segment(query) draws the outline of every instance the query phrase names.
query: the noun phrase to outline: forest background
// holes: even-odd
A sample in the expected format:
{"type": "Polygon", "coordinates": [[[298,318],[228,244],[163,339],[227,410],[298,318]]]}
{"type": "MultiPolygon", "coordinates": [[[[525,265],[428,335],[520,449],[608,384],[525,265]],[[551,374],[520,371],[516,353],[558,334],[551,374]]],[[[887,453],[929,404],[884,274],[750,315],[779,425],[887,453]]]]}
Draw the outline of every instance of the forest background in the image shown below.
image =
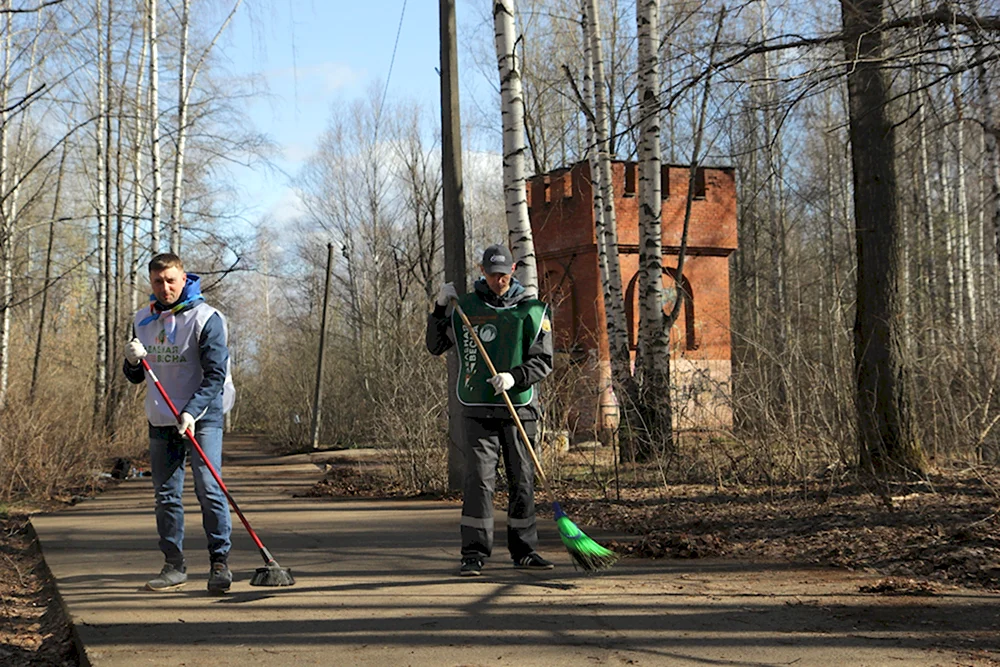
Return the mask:
{"type": "MultiPolygon", "coordinates": [[[[140,457],[145,442],[140,395],[119,373],[131,315],[147,298],[145,263],[155,250],[177,250],[203,279],[207,298],[228,315],[238,399],[231,427],[262,432],[285,448],[305,447],[309,439],[328,242],[335,247],[321,434],[327,446],[375,446],[393,452],[393,479],[411,491],[442,490],[447,484],[445,369],[423,346],[424,318],[443,275],[440,131],[434,111],[374,84],[366,95],[334,104],[314,152],[292,182],[301,204],[294,221],[246,223],[228,162],[266,167],[274,149],[245,114],[245,102],[261,91],[225,69],[217,45],[243,2],[98,0],[88,3],[3,1],[0,92],[0,502],[51,497],[91,484],[116,456],[140,457]]],[[[728,5],[712,1],[660,5],[657,42],[660,148],[664,163],[728,165],[736,168],[740,248],[731,260],[734,426],[653,449],[654,479],[717,484],[777,484],[858,470],[875,410],[863,398],[858,309],[873,285],[893,296],[887,310],[864,311],[889,328],[894,388],[886,413],[904,415],[905,473],[996,465],[1000,413],[993,396],[1000,364],[995,331],[1000,257],[996,6],[988,2],[854,2],[841,4],[764,0],[728,5]],[[858,232],[870,231],[858,208],[858,149],[869,149],[893,174],[892,200],[867,201],[892,232],[868,244],[888,254],[866,257],[858,232]],[[879,101],[858,102],[857,74],[873,73],[885,86],[879,101]],[[858,124],[883,115],[882,146],[856,143],[858,124]],[[888,287],[858,276],[885,262],[893,266],[888,287]]],[[[590,158],[594,147],[574,83],[586,79],[585,34],[577,6],[548,0],[525,0],[516,6],[517,43],[523,85],[527,171],[539,173],[590,158]]],[[[466,157],[465,191],[468,267],[487,244],[507,240],[501,161],[500,87],[493,33],[494,3],[469,0],[475,18],[461,27],[462,63],[495,79],[498,94],[462,108],[465,132],[496,152],[478,150],[466,157]]],[[[642,125],[636,2],[599,2],[610,157],[637,159],[642,125]]],[[[558,397],[572,381],[572,369],[560,368],[549,386],[548,430],[576,430],[558,397]]],[[[618,468],[594,475],[605,490],[618,468]]]]}

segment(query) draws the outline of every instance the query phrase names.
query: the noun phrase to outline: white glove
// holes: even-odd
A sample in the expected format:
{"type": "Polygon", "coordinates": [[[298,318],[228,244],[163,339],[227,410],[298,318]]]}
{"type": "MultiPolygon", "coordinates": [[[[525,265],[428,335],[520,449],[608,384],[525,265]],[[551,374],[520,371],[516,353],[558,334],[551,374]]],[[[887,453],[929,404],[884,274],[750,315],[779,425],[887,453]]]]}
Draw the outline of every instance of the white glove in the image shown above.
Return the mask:
{"type": "Polygon", "coordinates": [[[458,294],[453,282],[448,282],[443,284],[439,290],[436,300],[436,304],[440,306],[447,306],[450,300],[458,298],[458,294]]]}
{"type": "Polygon", "coordinates": [[[190,429],[193,434],[195,427],[195,420],[193,416],[186,412],[182,412],[179,417],[179,421],[177,425],[177,429],[182,436],[186,436],[188,430],[190,429]]]}
{"type": "Polygon", "coordinates": [[[139,339],[136,337],[127,343],[124,349],[124,354],[129,364],[134,366],[139,364],[140,360],[147,356],[147,351],[139,339]]]}
{"type": "Polygon", "coordinates": [[[503,392],[510,390],[514,385],[514,378],[510,373],[502,372],[488,379],[488,382],[495,388],[495,395],[499,395],[503,392]]]}

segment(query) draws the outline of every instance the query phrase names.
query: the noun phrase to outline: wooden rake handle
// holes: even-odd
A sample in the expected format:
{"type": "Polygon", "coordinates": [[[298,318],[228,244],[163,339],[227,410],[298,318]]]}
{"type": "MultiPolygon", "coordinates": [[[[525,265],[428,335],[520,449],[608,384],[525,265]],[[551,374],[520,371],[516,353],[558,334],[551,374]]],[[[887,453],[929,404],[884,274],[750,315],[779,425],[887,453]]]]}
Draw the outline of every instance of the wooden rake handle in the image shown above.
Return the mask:
{"type": "MultiPolygon", "coordinates": [[[[537,456],[533,449],[531,441],[526,432],[513,404],[505,390],[501,392],[505,403],[514,421],[520,435],[523,440],[544,488],[547,494],[554,499],[548,481],[537,456]]],[[[490,372],[495,377],[498,373],[478,335],[457,300],[451,299],[452,303],[462,320],[466,328],[470,333],[490,372]]]]}

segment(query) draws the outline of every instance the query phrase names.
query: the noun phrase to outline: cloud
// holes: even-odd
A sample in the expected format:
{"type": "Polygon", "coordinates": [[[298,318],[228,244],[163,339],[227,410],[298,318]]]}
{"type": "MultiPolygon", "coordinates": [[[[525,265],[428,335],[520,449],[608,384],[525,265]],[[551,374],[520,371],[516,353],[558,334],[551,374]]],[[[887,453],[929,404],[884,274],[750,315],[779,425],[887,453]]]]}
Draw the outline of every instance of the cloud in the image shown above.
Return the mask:
{"type": "Polygon", "coordinates": [[[282,158],[297,167],[302,163],[309,159],[314,154],[316,150],[315,142],[311,143],[293,142],[282,145],[282,158]]]}
{"type": "Polygon", "coordinates": [[[264,217],[273,221],[278,228],[282,228],[305,214],[305,208],[298,191],[291,187],[286,186],[282,189],[276,202],[269,206],[264,217]]]}
{"type": "Polygon", "coordinates": [[[270,71],[267,76],[272,82],[278,84],[295,79],[299,87],[307,87],[324,94],[329,94],[347,88],[364,79],[368,72],[364,69],[356,69],[345,63],[339,62],[322,62],[294,68],[284,68],[270,71]]]}

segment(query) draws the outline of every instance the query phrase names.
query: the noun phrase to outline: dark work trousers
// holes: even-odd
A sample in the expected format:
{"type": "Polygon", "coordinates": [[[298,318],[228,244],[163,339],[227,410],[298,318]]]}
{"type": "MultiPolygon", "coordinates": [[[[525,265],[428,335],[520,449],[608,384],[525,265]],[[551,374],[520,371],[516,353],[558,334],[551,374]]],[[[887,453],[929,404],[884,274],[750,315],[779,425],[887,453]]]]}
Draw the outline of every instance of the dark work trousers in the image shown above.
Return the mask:
{"type": "MultiPolygon", "coordinates": [[[[538,541],[535,512],[533,463],[512,419],[463,417],[466,437],[464,495],[461,521],[462,555],[485,558],[491,556],[494,540],[493,497],[498,459],[502,452],[508,483],[509,500],[507,526],[507,545],[512,558],[517,560],[536,550],[538,541]]],[[[537,429],[535,420],[522,421],[527,435],[534,442],[537,429]]]]}

